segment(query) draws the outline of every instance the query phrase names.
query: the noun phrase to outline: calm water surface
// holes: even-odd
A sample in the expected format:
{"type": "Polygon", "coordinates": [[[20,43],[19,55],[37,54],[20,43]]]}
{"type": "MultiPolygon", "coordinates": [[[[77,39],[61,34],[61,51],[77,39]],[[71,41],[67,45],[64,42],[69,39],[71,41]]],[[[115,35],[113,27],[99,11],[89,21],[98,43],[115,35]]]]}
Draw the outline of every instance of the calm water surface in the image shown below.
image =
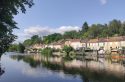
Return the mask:
{"type": "Polygon", "coordinates": [[[6,55],[3,55],[0,62],[1,64],[1,68],[0,70],[1,74],[0,78],[0,82],[125,82],[125,70],[124,65],[116,64],[118,63],[113,64],[108,62],[102,63],[95,61],[83,61],[79,60],[67,61],[64,62],[61,58],[48,58],[38,55],[29,55],[27,56],[17,55],[14,53],[6,53],[6,55]]]}

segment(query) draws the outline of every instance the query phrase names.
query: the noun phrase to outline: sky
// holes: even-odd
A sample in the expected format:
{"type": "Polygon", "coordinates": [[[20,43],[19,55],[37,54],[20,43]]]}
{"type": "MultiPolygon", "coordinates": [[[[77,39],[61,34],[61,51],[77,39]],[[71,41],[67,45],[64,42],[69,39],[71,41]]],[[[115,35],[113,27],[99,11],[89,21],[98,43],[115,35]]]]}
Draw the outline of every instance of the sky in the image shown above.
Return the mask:
{"type": "Polygon", "coordinates": [[[18,23],[17,26],[21,29],[16,29],[14,30],[14,34],[18,36],[18,40],[17,38],[16,42],[23,42],[24,40],[29,38],[34,35],[38,35],[42,37],[43,36],[54,33],[62,33],[62,34],[66,31],[74,30],[78,30],[81,29],[82,26],[85,21],[90,25],[93,24],[97,24],[99,23],[104,24],[114,19],[119,19],[117,20],[125,21],[125,9],[124,11],[125,5],[124,6],[125,0],[34,0],[35,5],[31,8],[26,8],[27,10],[26,14],[23,14],[21,13],[16,16],[14,16],[14,20],[18,23]]]}

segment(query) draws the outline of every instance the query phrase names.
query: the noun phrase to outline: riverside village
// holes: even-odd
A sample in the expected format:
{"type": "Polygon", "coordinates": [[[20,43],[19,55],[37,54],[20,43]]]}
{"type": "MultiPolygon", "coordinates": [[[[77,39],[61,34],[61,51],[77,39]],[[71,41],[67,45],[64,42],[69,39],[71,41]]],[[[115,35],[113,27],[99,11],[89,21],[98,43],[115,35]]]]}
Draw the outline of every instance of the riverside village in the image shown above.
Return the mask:
{"type": "Polygon", "coordinates": [[[0,0],[0,82],[125,82],[125,8],[125,0],[0,0]]]}
{"type": "MultiPolygon", "coordinates": [[[[124,51],[125,45],[125,36],[120,36],[116,37],[118,36],[114,37],[101,38],[89,39],[63,39],[56,42],[54,42],[49,44],[45,44],[39,43],[41,44],[35,44],[25,49],[26,52],[31,53],[36,53],[40,52],[41,49],[50,48],[54,49],[57,52],[53,52],[53,55],[60,56],[64,53],[62,52],[61,54],[60,50],[62,50],[64,46],[70,46],[76,51],[78,51],[76,52],[73,52],[73,54],[71,50],[71,55],[75,55],[79,54],[83,55],[87,53],[88,52],[96,52],[96,53],[99,57],[101,55],[102,57],[102,54],[104,58],[106,56],[104,55],[111,54],[116,54],[117,56],[115,57],[121,57],[117,55],[117,54],[121,54],[121,55],[125,54],[125,49],[124,51]],[[76,53],[78,52],[82,52],[80,53],[76,53]]],[[[90,60],[92,57],[91,55],[90,60]]],[[[94,55],[95,53],[93,54],[94,55]]]]}

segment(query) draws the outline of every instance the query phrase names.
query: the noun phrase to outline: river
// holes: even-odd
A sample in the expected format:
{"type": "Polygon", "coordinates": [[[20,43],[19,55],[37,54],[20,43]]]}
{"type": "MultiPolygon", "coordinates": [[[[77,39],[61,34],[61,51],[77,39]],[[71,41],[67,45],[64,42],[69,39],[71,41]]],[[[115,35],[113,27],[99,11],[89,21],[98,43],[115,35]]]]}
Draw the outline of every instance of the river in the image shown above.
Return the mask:
{"type": "Polygon", "coordinates": [[[0,82],[125,82],[125,68],[123,64],[115,63],[113,63],[109,61],[104,61],[102,58],[103,62],[98,61],[82,60],[75,59],[75,60],[66,61],[59,57],[45,57],[39,54],[34,54],[30,55],[17,53],[12,53],[12,52],[10,53],[6,53],[1,57],[0,66],[0,82]]]}

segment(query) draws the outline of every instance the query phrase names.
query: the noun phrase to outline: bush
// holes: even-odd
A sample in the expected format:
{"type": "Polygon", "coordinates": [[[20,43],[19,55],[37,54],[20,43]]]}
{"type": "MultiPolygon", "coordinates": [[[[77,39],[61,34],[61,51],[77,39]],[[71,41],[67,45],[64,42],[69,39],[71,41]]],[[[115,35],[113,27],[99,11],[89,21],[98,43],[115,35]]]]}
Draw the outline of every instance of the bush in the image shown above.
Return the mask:
{"type": "Polygon", "coordinates": [[[24,53],[25,47],[22,43],[19,43],[18,47],[18,51],[21,53],[24,53]]]}
{"type": "Polygon", "coordinates": [[[48,56],[52,55],[53,49],[46,47],[48,48],[45,48],[41,50],[41,54],[44,55],[48,56]]]}
{"type": "Polygon", "coordinates": [[[18,45],[17,44],[14,44],[10,45],[8,50],[9,52],[13,52],[18,51],[18,45]]]}
{"type": "Polygon", "coordinates": [[[75,50],[70,46],[64,46],[62,50],[66,52],[67,54],[68,55],[71,51],[75,50]]]}

